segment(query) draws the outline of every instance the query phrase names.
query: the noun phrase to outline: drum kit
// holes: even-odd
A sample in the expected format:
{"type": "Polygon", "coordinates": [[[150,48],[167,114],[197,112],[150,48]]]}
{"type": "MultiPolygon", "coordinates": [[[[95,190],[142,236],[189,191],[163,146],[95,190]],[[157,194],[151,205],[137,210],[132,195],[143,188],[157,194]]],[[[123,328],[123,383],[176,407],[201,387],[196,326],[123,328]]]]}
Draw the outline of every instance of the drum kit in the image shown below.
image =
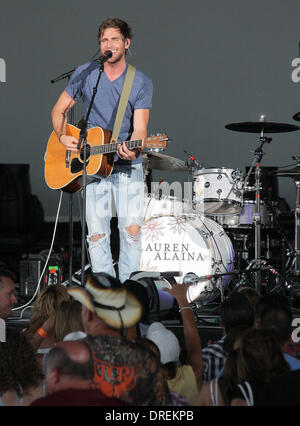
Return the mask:
{"type": "MultiPolygon", "coordinates": [[[[297,162],[292,169],[284,170],[273,167],[261,167],[264,145],[272,140],[267,134],[298,131],[300,127],[291,124],[267,122],[263,116],[256,122],[229,123],[224,128],[234,131],[259,134],[259,144],[255,150],[251,166],[243,173],[238,169],[223,167],[204,167],[191,155],[184,151],[189,161],[185,161],[153,151],[143,155],[144,173],[146,181],[154,170],[181,172],[188,172],[192,177],[189,182],[191,187],[190,196],[186,199],[176,192],[176,187],[162,182],[150,187],[148,179],[144,208],[144,222],[142,228],[142,250],[140,270],[149,272],[173,274],[177,282],[192,285],[187,286],[187,294],[189,302],[196,302],[203,306],[220,295],[223,299],[225,289],[236,289],[244,285],[252,285],[260,292],[265,279],[265,275],[272,276],[276,285],[285,290],[288,286],[286,277],[300,286],[300,157],[292,157],[297,162]],[[296,187],[295,228],[294,226],[295,243],[294,248],[278,221],[278,201],[276,201],[276,181],[277,177],[288,177],[294,180],[296,187]],[[292,270],[286,271],[286,264],[274,267],[269,261],[275,259],[270,248],[271,242],[285,252],[285,256],[280,257],[280,262],[286,261],[286,252],[293,258],[292,270]],[[249,248],[252,242],[254,246],[254,251],[249,248]],[[274,232],[277,236],[274,242],[274,232]]],[[[300,122],[300,117],[296,114],[293,118],[300,122]]]]}

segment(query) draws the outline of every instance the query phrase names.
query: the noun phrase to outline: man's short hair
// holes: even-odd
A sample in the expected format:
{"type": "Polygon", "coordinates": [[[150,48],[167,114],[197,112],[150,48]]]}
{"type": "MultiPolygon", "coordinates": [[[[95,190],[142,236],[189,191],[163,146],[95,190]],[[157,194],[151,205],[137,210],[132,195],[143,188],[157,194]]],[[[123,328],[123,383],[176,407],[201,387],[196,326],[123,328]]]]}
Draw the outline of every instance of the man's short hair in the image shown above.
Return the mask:
{"type": "Polygon", "coordinates": [[[66,351],[63,347],[59,346],[54,346],[49,352],[46,357],[46,372],[51,371],[54,367],[59,371],[61,375],[66,375],[76,377],[85,380],[91,380],[93,376],[93,363],[91,357],[88,362],[84,363],[79,363],[70,359],[66,351]]]}
{"type": "Polygon", "coordinates": [[[98,32],[98,40],[106,29],[110,28],[114,28],[119,29],[119,30],[122,35],[124,39],[132,39],[132,31],[128,24],[124,21],[118,18],[108,18],[103,21],[100,26],[98,32]]]}
{"type": "Polygon", "coordinates": [[[9,278],[13,280],[14,282],[16,279],[16,277],[14,273],[10,270],[7,268],[4,267],[0,268],[0,284],[2,281],[3,276],[5,278],[9,278]]]}

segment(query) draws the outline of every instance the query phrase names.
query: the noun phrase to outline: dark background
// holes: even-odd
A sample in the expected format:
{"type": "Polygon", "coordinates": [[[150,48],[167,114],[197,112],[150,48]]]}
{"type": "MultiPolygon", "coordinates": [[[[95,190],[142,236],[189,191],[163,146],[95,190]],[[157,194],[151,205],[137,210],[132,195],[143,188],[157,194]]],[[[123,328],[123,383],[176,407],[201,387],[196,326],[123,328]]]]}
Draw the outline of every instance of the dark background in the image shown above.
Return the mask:
{"type": "MultiPolygon", "coordinates": [[[[206,167],[220,166],[242,170],[253,161],[251,151],[257,147],[259,135],[229,131],[223,127],[228,123],[258,120],[261,113],[270,121],[297,124],[291,117],[300,110],[299,85],[292,81],[292,59],[299,57],[299,27],[300,5],[299,0],[226,0],[165,0],[148,2],[135,0],[110,2],[69,0],[45,2],[37,0],[2,0],[0,16],[0,56],[6,62],[6,82],[0,83],[1,138],[0,163],[29,163],[32,193],[37,195],[44,209],[46,220],[51,220],[56,215],[59,193],[48,188],[44,181],[43,160],[48,138],[52,130],[50,112],[59,95],[66,85],[67,79],[51,85],[50,80],[91,59],[98,49],[97,30],[102,20],[108,17],[121,17],[132,26],[134,35],[128,60],[152,78],[154,83],[153,107],[148,132],[166,131],[173,140],[165,154],[185,160],[184,149],[192,153],[206,167]]],[[[300,154],[300,132],[274,134],[272,143],[265,148],[264,166],[283,166],[293,163],[292,156],[300,154]]],[[[295,203],[295,190],[293,180],[279,177],[280,196],[286,198],[292,209],[295,203]]],[[[186,181],[190,178],[187,172],[175,173],[154,171],[154,180],[164,177],[168,181],[186,181]]],[[[60,220],[68,219],[68,199],[65,193],[60,220]]],[[[82,112],[79,105],[75,111],[75,119],[80,119],[82,112]]],[[[76,200],[75,217],[79,216],[76,200]]]]}

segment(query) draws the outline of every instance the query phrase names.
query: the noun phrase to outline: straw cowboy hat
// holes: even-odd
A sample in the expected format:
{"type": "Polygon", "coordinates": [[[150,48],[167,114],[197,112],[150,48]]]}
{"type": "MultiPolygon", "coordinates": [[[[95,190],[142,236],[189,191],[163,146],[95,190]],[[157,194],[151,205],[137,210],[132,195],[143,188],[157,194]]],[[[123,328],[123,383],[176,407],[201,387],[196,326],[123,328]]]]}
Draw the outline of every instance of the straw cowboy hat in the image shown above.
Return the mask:
{"type": "Polygon", "coordinates": [[[117,329],[129,328],[133,326],[140,320],[142,313],[142,307],[139,301],[116,279],[104,273],[94,274],[96,273],[91,273],[88,277],[85,287],[79,287],[69,288],[68,292],[72,297],[80,302],[91,311],[95,313],[106,325],[112,328],[117,329]]]}

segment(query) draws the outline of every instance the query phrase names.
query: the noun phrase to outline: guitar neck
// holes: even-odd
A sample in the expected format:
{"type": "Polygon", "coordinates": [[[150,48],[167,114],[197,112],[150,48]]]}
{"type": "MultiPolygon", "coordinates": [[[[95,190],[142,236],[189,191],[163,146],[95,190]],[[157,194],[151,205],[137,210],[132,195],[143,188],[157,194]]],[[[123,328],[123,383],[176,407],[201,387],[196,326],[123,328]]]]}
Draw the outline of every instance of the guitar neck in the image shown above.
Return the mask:
{"type": "MultiPolygon", "coordinates": [[[[117,152],[117,146],[123,142],[113,142],[115,143],[111,143],[97,146],[92,146],[91,148],[90,155],[105,154],[113,153],[117,152]]],[[[139,148],[143,146],[143,144],[144,140],[143,139],[139,140],[125,141],[126,147],[129,149],[139,148]]]]}

